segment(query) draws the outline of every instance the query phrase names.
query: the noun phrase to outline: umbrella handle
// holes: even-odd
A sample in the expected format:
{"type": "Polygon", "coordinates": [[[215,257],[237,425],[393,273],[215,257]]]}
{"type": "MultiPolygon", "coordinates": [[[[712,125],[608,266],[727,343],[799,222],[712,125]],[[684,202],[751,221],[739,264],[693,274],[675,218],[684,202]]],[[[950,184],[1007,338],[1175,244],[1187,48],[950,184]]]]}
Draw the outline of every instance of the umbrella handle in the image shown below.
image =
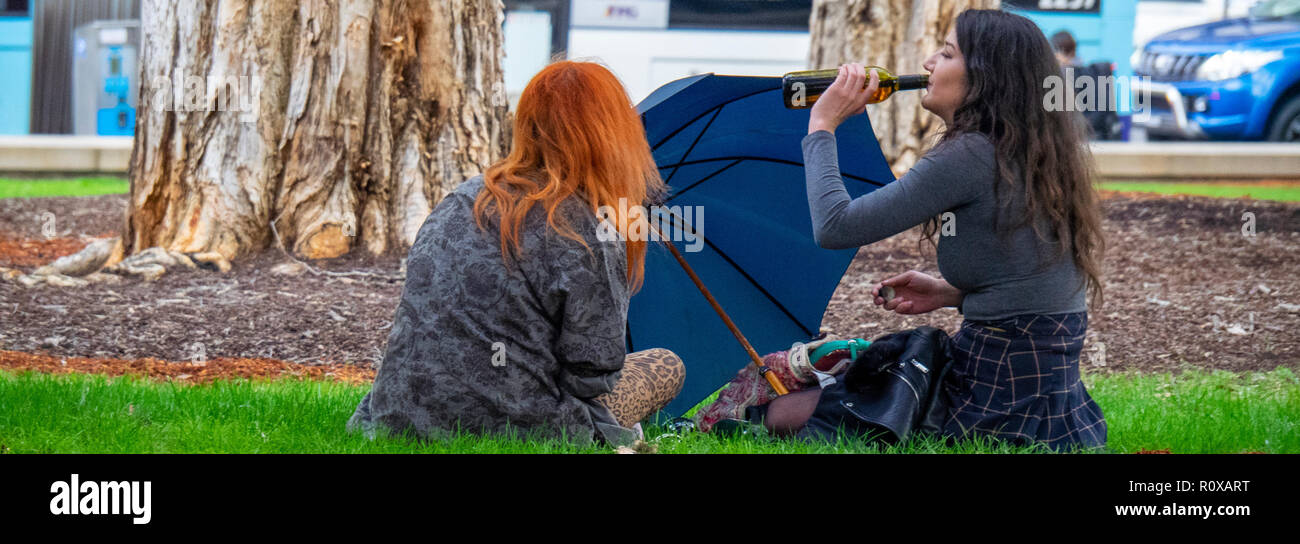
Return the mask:
{"type": "Polygon", "coordinates": [[[731,332],[741,344],[751,359],[757,366],[759,372],[768,382],[779,396],[788,394],[788,391],[773,372],[771,368],[766,366],[753,347],[716,300],[674,245],[669,238],[665,237],[658,229],[651,225],[650,226],[670,250],[672,254],[731,332]]]}

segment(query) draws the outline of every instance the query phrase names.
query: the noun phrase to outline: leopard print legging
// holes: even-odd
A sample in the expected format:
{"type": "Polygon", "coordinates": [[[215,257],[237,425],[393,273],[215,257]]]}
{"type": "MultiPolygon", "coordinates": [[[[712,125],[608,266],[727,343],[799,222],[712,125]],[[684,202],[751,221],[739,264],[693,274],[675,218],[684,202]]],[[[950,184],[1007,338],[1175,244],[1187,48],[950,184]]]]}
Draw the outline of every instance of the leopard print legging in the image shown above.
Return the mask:
{"type": "Polygon", "coordinates": [[[668,349],[655,348],[626,354],[621,377],[611,392],[596,398],[597,402],[607,407],[621,426],[630,427],[662,409],[680,392],[684,384],[685,370],[681,359],[668,349]]]}

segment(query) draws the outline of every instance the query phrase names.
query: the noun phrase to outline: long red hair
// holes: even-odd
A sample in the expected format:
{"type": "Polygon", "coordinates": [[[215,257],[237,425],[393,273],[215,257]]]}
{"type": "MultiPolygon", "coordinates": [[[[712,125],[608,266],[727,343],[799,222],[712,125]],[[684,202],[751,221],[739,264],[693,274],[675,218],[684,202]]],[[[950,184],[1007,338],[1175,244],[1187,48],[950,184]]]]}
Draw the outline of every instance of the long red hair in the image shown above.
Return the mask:
{"type": "Polygon", "coordinates": [[[627,278],[632,291],[641,287],[647,241],[627,234],[634,228],[625,215],[635,215],[634,221],[644,221],[644,213],[622,213],[665,191],[657,169],[639,117],[619,80],[605,66],[590,62],[559,61],[550,64],[533,77],[520,96],[515,115],[512,146],[508,156],[489,167],[484,174],[484,189],[477,197],[474,208],[476,223],[481,229],[490,215],[498,215],[503,259],[508,260],[508,250],[519,251],[520,226],[534,203],[545,208],[547,224],[560,234],[587,245],[556,210],[567,197],[581,198],[595,215],[604,205],[615,211],[613,225],[626,241],[627,278]]]}

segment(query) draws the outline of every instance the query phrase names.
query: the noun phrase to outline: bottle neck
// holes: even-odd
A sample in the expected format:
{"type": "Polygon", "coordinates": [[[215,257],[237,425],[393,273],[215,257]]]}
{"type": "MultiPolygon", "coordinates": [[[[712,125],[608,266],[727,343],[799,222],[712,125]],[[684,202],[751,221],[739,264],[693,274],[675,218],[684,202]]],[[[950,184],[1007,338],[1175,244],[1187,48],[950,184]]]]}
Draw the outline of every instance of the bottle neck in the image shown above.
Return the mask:
{"type": "Polygon", "coordinates": [[[902,75],[897,78],[897,90],[912,90],[925,88],[928,83],[928,75],[902,75]]]}

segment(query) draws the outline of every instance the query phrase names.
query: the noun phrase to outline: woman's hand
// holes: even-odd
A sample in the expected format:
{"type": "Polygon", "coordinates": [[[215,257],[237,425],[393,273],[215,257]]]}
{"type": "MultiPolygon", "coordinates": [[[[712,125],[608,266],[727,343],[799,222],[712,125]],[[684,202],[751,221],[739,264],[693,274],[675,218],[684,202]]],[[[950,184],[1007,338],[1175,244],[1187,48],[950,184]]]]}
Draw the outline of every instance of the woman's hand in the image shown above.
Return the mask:
{"type": "Polygon", "coordinates": [[[852,63],[839,66],[839,74],[833,83],[815,102],[810,113],[809,134],[823,129],[833,133],[840,123],[850,117],[864,112],[868,99],[878,91],[879,77],[876,70],[872,69],[869,78],[862,64],[852,63]]]}
{"type": "Polygon", "coordinates": [[[925,313],[943,307],[960,305],[963,296],[962,292],[949,284],[944,280],[915,271],[909,271],[885,280],[873,287],[874,303],[878,306],[883,305],[885,309],[908,315],[925,313]],[[894,292],[894,297],[887,301],[879,294],[883,286],[890,286],[894,292]]]}

